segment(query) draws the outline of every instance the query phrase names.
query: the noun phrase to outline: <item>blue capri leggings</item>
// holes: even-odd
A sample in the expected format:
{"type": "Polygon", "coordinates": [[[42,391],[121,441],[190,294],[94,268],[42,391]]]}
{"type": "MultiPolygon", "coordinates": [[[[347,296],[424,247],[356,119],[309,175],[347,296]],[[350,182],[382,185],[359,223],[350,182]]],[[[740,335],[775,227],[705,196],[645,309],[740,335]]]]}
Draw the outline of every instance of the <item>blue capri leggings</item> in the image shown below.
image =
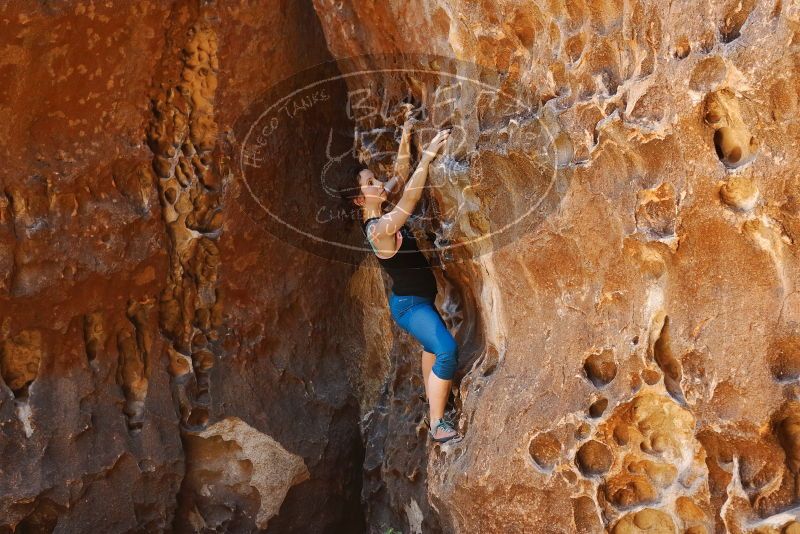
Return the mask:
{"type": "Polygon", "coordinates": [[[434,299],[415,295],[396,295],[390,291],[389,300],[389,306],[393,318],[402,329],[410,334],[422,344],[424,350],[436,356],[432,371],[436,376],[444,380],[449,380],[453,378],[458,362],[458,356],[457,343],[448,330],[434,304],[434,299]]]}

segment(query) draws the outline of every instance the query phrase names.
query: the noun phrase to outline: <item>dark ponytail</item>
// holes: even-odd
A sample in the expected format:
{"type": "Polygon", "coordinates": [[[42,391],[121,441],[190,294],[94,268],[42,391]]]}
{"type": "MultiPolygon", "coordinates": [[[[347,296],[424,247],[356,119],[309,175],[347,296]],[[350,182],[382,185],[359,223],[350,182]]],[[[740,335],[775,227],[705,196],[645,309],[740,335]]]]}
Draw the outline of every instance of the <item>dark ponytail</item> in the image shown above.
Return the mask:
{"type": "Polygon", "coordinates": [[[348,224],[356,224],[360,226],[362,212],[360,207],[354,201],[361,195],[361,191],[358,180],[358,176],[361,171],[368,167],[354,160],[351,164],[347,165],[342,171],[337,190],[339,195],[339,206],[340,212],[348,214],[347,218],[348,224]]]}

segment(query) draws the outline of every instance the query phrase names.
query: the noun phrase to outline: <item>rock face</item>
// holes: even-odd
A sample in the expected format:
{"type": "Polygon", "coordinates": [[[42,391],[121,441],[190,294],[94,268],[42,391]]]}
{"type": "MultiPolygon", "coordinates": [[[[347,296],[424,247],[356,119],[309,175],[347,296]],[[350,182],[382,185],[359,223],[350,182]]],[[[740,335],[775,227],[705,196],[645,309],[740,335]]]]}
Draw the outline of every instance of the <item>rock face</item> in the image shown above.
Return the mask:
{"type": "MultiPolygon", "coordinates": [[[[368,430],[365,493],[369,523],[415,532],[426,532],[785,532],[800,503],[796,474],[797,339],[800,334],[798,242],[800,235],[800,182],[797,178],[800,13],[792,2],[625,2],[455,1],[395,2],[314,0],[332,54],[339,58],[356,57],[361,70],[376,66],[378,54],[400,54],[419,71],[428,64],[422,53],[459,60],[438,65],[470,77],[469,64],[497,71],[496,85],[515,96],[526,95],[532,112],[499,118],[491,100],[463,97],[449,124],[464,137],[451,140],[449,152],[475,187],[469,216],[447,217],[447,208],[465,195],[462,184],[444,181],[429,194],[440,220],[426,228],[438,243],[461,243],[502,224],[504,214],[493,209],[497,196],[512,192],[509,210],[529,192],[537,197],[543,174],[538,142],[519,134],[546,124],[551,146],[543,167],[557,169],[557,186],[542,215],[508,243],[487,253],[470,245],[444,265],[439,281],[453,286],[438,301],[465,347],[454,404],[465,439],[458,444],[430,447],[413,422],[421,409],[415,354],[408,345],[393,351],[392,379],[368,430]]],[[[373,72],[372,79],[391,103],[411,95],[413,103],[425,101],[425,88],[392,74],[373,72]]],[[[453,173],[448,162],[433,168],[432,179],[453,173]]]]}
{"type": "MultiPolygon", "coordinates": [[[[0,438],[0,530],[7,532],[138,532],[363,531],[360,495],[363,450],[358,427],[360,404],[349,385],[346,343],[364,344],[341,326],[350,316],[330,313],[330,302],[345,300],[353,267],[308,261],[308,253],[287,246],[255,225],[239,201],[240,186],[231,173],[233,124],[252,100],[283,78],[330,57],[313,7],[308,1],[214,2],[180,0],[117,3],[77,2],[13,2],[0,5],[0,147],[5,169],[0,175],[0,438]]],[[[288,150],[299,174],[316,160],[298,154],[322,154],[325,146],[312,144],[288,150]]]]}
{"type": "Polygon", "coordinates": [[[0,8],[0,270],[0,532],[454,532],[797,533],[800,502],[800,204],[798,100],[800,96],[800,8],[795,2],[739,0],[704,2],[375,0],[142,1],[118,5],[93,2],[10,2],[0,8]],[[450,144],[431,168],[430,186],[411,223],[437,269],[439,310],[459,343],[459,365],[448,409],[465,437],[461,442],[433,446],[427,438],[419,345],[391,321],[386,300],[387,280],[369,253],[329,254],[331,240],[358,243],[362,235],[344,211],[328,217],[323,241],[274,231],[269,208],[279,207],[291,227],[319,216],[316,177],[333,174],[340,187],[354,181],[345,145],[376,172],[389,172],[401,103],[411,103],[416,116],[413,156],[436,127],[453,127],[450,144]],[[287,79],[312,88],[325,77],[331,84],[283,103],[275,117],[258,113],[287,79]],[[267,118],[254,135],[263,153],[246,153],[248,126],[267,118]],[[290,117],[293,130],[269,129],[276,117],[290,117]],[[244,180],[246,166],[257,168],[256,179],[244,180]]]}

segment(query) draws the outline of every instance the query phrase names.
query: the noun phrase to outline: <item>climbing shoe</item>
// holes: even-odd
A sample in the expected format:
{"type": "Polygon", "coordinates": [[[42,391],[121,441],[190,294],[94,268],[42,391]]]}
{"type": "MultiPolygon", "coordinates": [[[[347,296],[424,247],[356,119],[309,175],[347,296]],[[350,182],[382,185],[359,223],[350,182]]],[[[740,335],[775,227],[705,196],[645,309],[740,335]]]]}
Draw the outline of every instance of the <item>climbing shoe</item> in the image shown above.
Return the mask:
{"type": "Polygon", "coordinates": [[[442,418],[437,423],[429,432],[432,440],[436,442],[443,443],[455,438],[461,439],[460,434],[453,427],[450,422],[442,418]]]}

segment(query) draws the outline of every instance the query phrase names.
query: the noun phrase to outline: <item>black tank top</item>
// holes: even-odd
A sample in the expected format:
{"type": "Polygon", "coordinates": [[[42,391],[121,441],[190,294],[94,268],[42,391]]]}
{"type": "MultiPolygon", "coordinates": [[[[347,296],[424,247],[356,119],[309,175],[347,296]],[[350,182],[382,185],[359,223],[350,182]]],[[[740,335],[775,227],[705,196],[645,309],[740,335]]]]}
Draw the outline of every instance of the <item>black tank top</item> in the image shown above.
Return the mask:
{"type": "MultiPolygon", "coordinates": [[[[376,256],[381,266],[385,269],[392,279],[392,292],[397,295],[411,295],[435,298],[437,291],[436,280],[431,270],[431,266],[427,259],[418,248],[417,242],[413,234],[407,226],[403,225],[395,235],[396,240],[398,233],[402,239],[400,247],[392,257],[385,259],[376,256]]],[[[372,217],[362,223],[362,229],[366,237],[366,228],[369,222],[380,218],[372,217]]],[[[368,243],[374,249],[367,238],[368,243]]]]}

